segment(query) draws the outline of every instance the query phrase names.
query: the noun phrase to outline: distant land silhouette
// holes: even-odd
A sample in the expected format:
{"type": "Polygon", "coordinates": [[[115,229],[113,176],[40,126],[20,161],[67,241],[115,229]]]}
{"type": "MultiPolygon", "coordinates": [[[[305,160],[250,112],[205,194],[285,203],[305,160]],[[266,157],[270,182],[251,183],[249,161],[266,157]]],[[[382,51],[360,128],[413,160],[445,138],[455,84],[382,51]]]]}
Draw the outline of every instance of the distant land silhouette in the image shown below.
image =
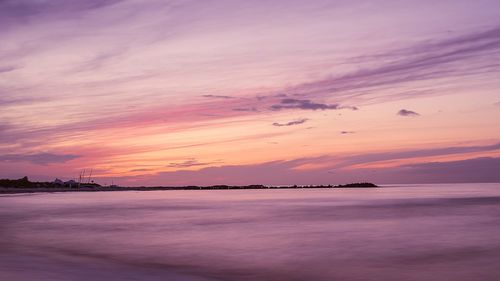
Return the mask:
{"type": "Polygon", "coordinates": [[[33,182],[28,179],[28,177],[22,177],[24,178],[14,180],[8,179],[0,179],[0,193],[19,193],[42,192],[55,192],[78,191],[123,191],[132,190],[139,191],[162,190],[229,190],[252,189],[292,189],[315,188],[371,188],[378,187],[377,185],[369,182],[352,183],[341,185],[302,185],[280,186],[254,185],[222,185],[200,186],[191,185],[185,186],[154,186],[126,187],[113,185],[109,186],[102,186],[96,183],[81,183],[73,181],[64,182],[57,179],[53,182],[33,182]]]}

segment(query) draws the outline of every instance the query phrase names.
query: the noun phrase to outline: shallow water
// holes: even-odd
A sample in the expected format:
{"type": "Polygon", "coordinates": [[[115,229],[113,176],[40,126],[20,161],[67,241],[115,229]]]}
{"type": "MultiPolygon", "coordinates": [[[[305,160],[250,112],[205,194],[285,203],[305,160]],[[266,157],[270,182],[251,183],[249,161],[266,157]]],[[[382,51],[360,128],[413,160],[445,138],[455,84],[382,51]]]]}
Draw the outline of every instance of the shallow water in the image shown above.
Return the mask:
{"type": "Polygon", "coordinates": [[[500,184],[451,184],[447,185],[420,185],[388,186],[376,189],[347,189],[341,190],[323,189],[176,191],[65,193],[0,196],[0,280],[251,280],[295,281],[302,280],[457,280],[500,280],[500,184]]]}

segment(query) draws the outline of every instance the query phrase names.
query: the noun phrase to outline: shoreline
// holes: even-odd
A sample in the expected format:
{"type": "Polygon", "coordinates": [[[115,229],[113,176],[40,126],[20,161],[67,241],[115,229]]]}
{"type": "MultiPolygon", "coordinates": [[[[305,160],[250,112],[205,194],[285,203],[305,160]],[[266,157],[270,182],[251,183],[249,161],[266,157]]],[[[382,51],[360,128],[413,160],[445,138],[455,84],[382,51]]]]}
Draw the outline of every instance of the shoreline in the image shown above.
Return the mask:
{"type": "Polygon", "coordinates": [[[228,186],[224,185],[208,186],[193,186],[171,187],[165,187],[161,186],[155,187],[82,187],[78,188],[60,187],[0,187],[0,194],[38,193],[67,192],[100,192],[123,191],[158,191],[191,190],[245,190],[252,189],[250,190],[263,189],[330,189],[363,188],[375,188],[380,186],[369,183],[353,183],[355,184],[337,185],[321,185],[299,186],[295,185],[291,186],[268,186],[260,185],[238,186],[228,186]]]}

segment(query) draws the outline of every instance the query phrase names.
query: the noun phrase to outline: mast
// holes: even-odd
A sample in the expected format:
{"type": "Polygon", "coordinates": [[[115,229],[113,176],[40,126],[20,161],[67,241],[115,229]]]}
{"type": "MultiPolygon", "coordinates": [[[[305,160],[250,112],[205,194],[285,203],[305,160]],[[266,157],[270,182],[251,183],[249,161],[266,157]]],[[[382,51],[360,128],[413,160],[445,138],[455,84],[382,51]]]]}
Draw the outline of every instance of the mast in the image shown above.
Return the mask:
{"type": "Polygon", "coordinates": [[[79,182],[79,186],[80,188],[80,184],[82,183],[83,180],[84,182],[85,176],[85,170],[84,168],[81,174],[79,182]]]}
{"type": "Polygon", "coordinates": [[[93,169],[91,167],[90,173],[88,178],[88,182],[86,183],[90,183],[92,173],[93,169]]]}

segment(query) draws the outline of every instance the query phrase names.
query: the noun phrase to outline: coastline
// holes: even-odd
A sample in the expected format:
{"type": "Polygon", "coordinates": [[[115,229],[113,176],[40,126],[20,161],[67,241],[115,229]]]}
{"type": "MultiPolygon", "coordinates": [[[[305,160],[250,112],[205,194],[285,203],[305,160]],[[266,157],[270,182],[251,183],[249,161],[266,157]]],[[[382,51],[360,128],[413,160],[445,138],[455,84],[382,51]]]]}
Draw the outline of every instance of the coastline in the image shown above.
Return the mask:
{"type": "Polygon", "coordinates": [[[353,184],[339,185],[307,185],[301,186],[297,185],[289,186],[273,186],[257,185],[235,186],[224,185],[206,186],[195,186],[167,187],[163,186],[151,187],[96,187],[82,187],[78,188],[62,187],[0,187],[0,194],[38,193],[67,192],[99,192],[122,191],[157,191],[180,190],[237,190],[260,189],[333,189],[356,188],[375,188],[380,186],[370,183],[351,183],[353,184]]]}

